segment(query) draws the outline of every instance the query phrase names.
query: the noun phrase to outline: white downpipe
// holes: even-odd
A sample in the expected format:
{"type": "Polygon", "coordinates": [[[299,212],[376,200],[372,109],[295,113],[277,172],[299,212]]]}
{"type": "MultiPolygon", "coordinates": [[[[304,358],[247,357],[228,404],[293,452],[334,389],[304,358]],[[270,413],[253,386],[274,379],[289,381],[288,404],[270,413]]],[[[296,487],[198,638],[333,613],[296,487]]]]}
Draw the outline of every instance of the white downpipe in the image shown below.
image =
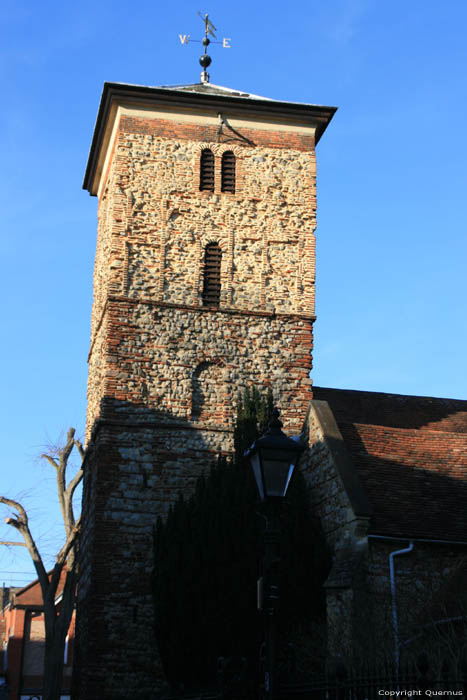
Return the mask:
{"type": "Polygon", "coordinates": [[[389,564],[390,580],[392,604],[393,630],[394,630],[394,655],[397,677],[399,674],[399,641],[398,622],[397,609],[396,594],[395,575],[394,558],[397,556],[409,553],[413,550],[414,544],[412,540],[407,548],[394,551],[389,554],[389,564]]]}

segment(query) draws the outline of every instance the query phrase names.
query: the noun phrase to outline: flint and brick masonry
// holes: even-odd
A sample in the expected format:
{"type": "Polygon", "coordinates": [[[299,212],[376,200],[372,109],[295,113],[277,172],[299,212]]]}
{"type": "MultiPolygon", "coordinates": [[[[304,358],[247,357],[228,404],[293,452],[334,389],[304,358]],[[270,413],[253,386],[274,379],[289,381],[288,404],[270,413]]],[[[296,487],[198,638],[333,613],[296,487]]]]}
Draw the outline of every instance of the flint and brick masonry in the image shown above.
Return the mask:
{"type": "Polygon", "coordinates": [[[84,489],[78,624],[78,662],[74,698],[148,698],[164,681],[154,649],[150,581],[152,566],[152,528],[158,515],[164,516],[179,492],[190,493],[198,477],[221,454],[230,454],[238,393],[255,384],[261,391],[271,386],[288,433],[299,433],[312,392],[310,379],[315,280],[316,179],[315,144],[317,119],[308,113],[298,119],[282,116],[253,100],[197,95],[180,96],[180,91],[146,94],[140,104],[119,85],[117,98],[105,87],[90,159],[94,164],[87,186],[99,199],[89,371],[87,436],[88,451],[84,489]],[[205,248],[211,242],[221,247],[219,306],[203,306],[205,248]],[[200,159],[203,148],[214,153],[214,191],[200,191],[200,159]],[[226,150],[235,155],[235,193],[221,192],[221,159],[226,150]]]}

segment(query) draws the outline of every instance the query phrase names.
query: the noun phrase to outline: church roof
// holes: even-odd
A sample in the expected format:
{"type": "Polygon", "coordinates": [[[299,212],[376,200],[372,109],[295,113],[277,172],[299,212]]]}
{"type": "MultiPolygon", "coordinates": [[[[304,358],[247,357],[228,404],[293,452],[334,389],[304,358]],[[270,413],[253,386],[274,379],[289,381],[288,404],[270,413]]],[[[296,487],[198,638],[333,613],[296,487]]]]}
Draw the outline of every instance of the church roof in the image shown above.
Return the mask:
{"type": "Polygon", "coordinates": [[[159,88],[170,90],[179,90],[189,92],[194,92],[202,94],[207,94],[231,96],[252,99],[267,100],[272,102],[277,101],[270,98],[263,97],[258,95],[206,82],[182,85],[162,86],[159,88]]]}
{"type": "Polygon", "coordinates": [[[314,387],[314,399],[328,402],[372,508],[369,533],[388,536],[467,541],[467,401],[314,387]]]}

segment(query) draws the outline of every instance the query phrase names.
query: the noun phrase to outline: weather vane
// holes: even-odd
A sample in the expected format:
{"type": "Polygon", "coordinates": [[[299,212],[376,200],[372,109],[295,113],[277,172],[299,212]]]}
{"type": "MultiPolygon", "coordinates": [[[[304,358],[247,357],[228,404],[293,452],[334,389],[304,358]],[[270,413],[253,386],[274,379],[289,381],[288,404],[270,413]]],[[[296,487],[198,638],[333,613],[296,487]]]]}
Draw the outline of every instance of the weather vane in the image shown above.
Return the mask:
{"type": "Polygon", "coordinates": [[[207,48],[210,43],[221,44],[225,48],[230,48],[230,38],[225,38],[221,41],[211,41],[209,34],[216,40],[216,34],[214,33],[217,29],[210,20],[207,12],[203,18],[202,13],[198,12],[199,17],[201,18],[205,26],[205,35],[202,40],[197,40],[191,39],[190,35],[185,35],[179,34],[179,37],[182,44],[187,44],[191,41],[198,43],[202,43],[204,47],[204,53],[199,59],[199,63],[203,69],[201,73],[201,83],[209,83],[209,75],[206,69],[208,68],[212,61],[211,57],[207,54],[207,48]]]}

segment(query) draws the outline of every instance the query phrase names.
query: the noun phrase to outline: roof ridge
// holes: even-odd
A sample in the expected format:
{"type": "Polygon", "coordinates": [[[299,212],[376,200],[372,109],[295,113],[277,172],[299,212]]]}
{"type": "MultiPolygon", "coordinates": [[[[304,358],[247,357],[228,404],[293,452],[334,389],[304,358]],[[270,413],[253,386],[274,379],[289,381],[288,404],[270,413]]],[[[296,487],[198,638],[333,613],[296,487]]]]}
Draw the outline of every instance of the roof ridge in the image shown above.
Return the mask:
{"type": "Polygon", "coordinates": [[[387,425],[383,425],[379,423],[373,423],[354,421],[342,419],[337,420],[338,425],[357,425],[366,426],[397,431],[410,431],[420,433],[432,433],[450,435],[458,435],[467,437],[467,433],[466,432],[451,430],[437,430],[433,428],[427,428],[423,426],[419,427],[404,427],[387,425]]]}
{"type": "Polygon", "coordinates": [[[336,387],[328,387],[313,385],[313,390],[330,391],[349,394],[352,393],[363,395],[369,395],[401,398],[408,399],[419,399],[428,400],[453,402],[466,404],[467,408],[467,399],[426,395],[410,394],[403,394],[391,392],[378,391],[358,389],[344,389],[336,387]]]}

